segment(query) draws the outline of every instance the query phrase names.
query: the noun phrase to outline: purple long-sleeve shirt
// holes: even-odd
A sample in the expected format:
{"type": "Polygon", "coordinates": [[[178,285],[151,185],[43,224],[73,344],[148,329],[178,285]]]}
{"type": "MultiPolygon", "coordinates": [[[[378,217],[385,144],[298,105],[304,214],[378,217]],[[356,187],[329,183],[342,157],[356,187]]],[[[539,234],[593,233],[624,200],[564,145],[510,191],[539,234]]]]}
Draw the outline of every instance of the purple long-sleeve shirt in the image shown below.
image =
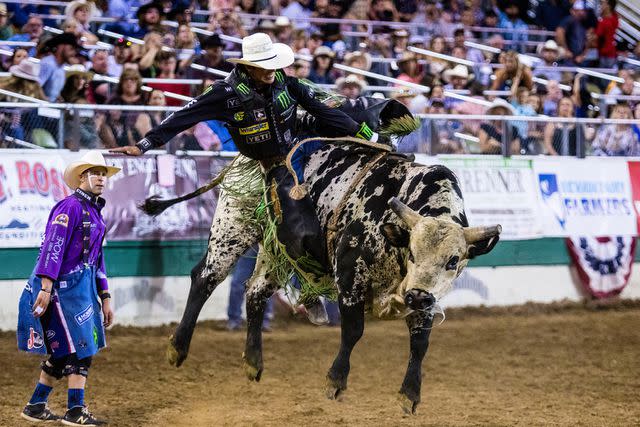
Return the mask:
{"type": "Polygon", "coordinates": [[[91,224],[90,231],[90,246],[88,263],[97,267],[96,282],[99,291],[106,291],[108,287],[102,244],[106,230],[106,226],[101,214],[101,210],[105,203],[104,199],[91,195],[78,188],[75,193],[56,203],[49,216],[42,245],[34,273],[38,276],[45,276],[55,281],[62,275],[79,270],[83,267],[83,204],[88,210],[91,224]],[[81,203],[78,196],[85,202],[81,203]]]}

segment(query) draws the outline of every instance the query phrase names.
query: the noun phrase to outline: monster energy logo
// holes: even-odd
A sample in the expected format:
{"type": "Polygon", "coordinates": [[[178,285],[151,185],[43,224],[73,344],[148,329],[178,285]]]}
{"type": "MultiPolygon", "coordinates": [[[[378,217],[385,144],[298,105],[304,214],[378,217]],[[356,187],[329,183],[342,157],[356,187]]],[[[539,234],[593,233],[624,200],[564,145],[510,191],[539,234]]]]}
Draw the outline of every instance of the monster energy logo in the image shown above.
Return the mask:
{"type": "Polygon", "coordinates": [[[276,98],[281,108],[285,109],[289,106],[291,102],[291,98],[289,96],[287,92],[281,92],[276,98]]]}
{"type": "Polygon", "coordinates": [[[248,86],[244,83],[241,83],[237,85],[236,88],[240,93],[247,95],[250,93],[250,90],[248,86]]]}
{"type": "Polygon", "coordinates": [[[373,132],[364,121],[361,125],[360,129],[356,136],[369,140],[373,137],[373,132]]]}
{"type": "Polygon", "coordinates": [[[98,343],[98,332],[96,327],[94,325],[93,330],[93,339],[95,344],[97,345],[98,343]]]}
{"type": "Polygon", "coordinates": [[[276,79],[279,83],[283,83],[284,81],[284,75],[279,71],[275,73],[275,77],[276,79]]]}

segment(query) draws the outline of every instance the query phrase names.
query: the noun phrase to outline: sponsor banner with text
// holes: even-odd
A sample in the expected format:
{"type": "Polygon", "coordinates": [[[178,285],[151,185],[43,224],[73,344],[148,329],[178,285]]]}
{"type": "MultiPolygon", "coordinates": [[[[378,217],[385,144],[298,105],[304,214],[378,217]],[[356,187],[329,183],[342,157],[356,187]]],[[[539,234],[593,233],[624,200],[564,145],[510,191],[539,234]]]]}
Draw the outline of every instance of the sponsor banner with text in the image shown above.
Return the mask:
{"type": "Polygon", "coordinates": [[[501,238],[507,240],[538,238],[544,236],[538,207],[532,160],[496,157],[458,156],[441,156],[437,158],[418,155],[415,161],[425,164],[442,164],[453,170],[459,180],[464,199],[465,209],[470,225],[479,226],[501,224],[503,229],[501,238]]]}
{"type": "Polygon", "coordinates": [[[610,158],[595,157],[584,159],[564,158],[542,159],[534,163],[543,224],[546,237],[593,236],[626,236],[637,235],[637,219],[633,204],[631,181],[627,161],[623,158],[610,158]]]}
{"type": "Polygon", "coordinates": [[[61,152],[54,151],[50,153],[35,154],[13,153],[9,150],[5,150],[0,157],[0,248],[35,247],[40,245],[48,216],[52,207],[71,192],[62,179],[66,161],[61,152]]]}

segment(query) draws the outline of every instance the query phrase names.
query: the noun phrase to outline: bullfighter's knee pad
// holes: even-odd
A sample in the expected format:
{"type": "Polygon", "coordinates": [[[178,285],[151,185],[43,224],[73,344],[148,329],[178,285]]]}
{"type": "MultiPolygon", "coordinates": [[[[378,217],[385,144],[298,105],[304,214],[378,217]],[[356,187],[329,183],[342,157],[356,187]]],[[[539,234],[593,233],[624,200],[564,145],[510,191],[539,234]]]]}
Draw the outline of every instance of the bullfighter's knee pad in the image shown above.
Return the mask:
{"type": "Polygon", "coordinates": [[[63,372],[64,376],[73,375],[80,375],[86,378],[92,361],[92,357],[82,358],[84,359],[78,359],[75,353],[68,356],[66,365],[63,372]]]}
{"type": "Polygon", "coordinates": [[[66,365],[67,357],[56,358],[50,357],[47,361],[42,361],[41,365],[41,369],[48,375],[55,378],[57,380],[61,379],[64,375],[63,371],[66,365]]]}

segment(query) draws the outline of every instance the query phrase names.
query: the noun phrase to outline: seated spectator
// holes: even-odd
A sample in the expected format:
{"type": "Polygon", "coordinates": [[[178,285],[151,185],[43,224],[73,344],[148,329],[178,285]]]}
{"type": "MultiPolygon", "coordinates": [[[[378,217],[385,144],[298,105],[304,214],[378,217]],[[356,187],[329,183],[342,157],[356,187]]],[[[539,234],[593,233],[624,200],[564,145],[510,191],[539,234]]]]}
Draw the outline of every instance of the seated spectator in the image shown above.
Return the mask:
{"type": "Polygon", "coordinates": [[[339,94],[346,97],[347,99],[354,100],[358,98],[366,88],[365,82],[358,76],[354,74],[347,75],[349,76],[339,78],[336,82],[336,89],[339,94]]]}
{"type": "MultiPolygon", "coordinates": [[[[593,155],[604,156],[636,156],[640,155],[640,140],[632,128],[632,124],[608,124],[600,127],[592,144],[593,155]]],[[[610,117],[612,119],[632,119],[631,109],[627,103],[620,103],[613,107],[610,117]]]]}
{"type": "MultiPolygon", "coordinates": [[[[460,48],[462,49],[465,54],[459,59],[465,59],[471,61],[475,63],[482,63],[486,61],[483,54],[480,50],[473,48],[470,49],[465,46],[465,41],[471,38],[471,35],[463,28],[457,28],[454,32],[454,41],[453,48],[460,48]]],[[[453,49],[452,50],[452,56],[456,56],[453,53],[453,49]]]]}
{"type": "Polygon", "coordinates": [[[29,58],[28,49],[24,47],[16,47],[13,51],[12,56],[8,57],[8,61],[2,61],[2,67],[4,71],[8,71],[12,66],[17,65],[24,59],[29,58]]]}
{"type": "MultiPolygon", "coordinates": [[[[18,64],[11,67],[9,71],[11,75],[0,80],[0,89],[42,100],[46,100],[46,97],[39,83],[39,64],[25,59],[18,64]]],[[[24,140],[29,133],[30,129],[36,125],[33,120],[37,118],[37,114],[34,110],[11,109],[0,115],[3,134],[19,139],[24,140]]],[[[5,102],[18,102],[22,100],[6,95],[0,93],[0,101],[5,102]]]]}
{"type": "MultiPolygon", "coordinates": [[[[44,24],[41,18],[35,16],[31,16],[26,23],[22,28],[22,32],[19,34],[14,34],[13,36],[9,37],[8,41],[13,41],[32,42],[38,44],[43,33],[44,24]]],[[[29,57],[36,57],[36,47],[29,48],[29,57]]]]}
{"type": "Polygon", "coordinates": [[[537,77],[541,77],[547,80],[554,80],[558,82],[562,80],[562,73],[552,68],[558,67],[560,58],[559,57],[559,48],[557,44],[554,40],[548,40],[539,46],[539,53],[543,61],[540,67],[546,67],[543,69],[536,69],[535,73],[537,77]]]}
{"type": "MultiPolygon", "coordinates": [[[[502,131],[503,127],[503,120],[491,120],[490,122],[484,123],[480,126],[479,139],[479,145],[481,154],[501,154],[502,150],[502,145],[503,135],[502,131]]],[[[488,108],[485,113],[486,115],[505,116],[514,114],[514,110],[511,104],[500,98],[496,98],[488,108]]],[[[508,148],[511,154],[519,154],[520,150],[520,138],[515,127],[507,125],[507,129],[511,128],[511,132],[507,137],[508,148]]]]}
{"type": "Polygon", "coordinates": [[[526,52],[526,43],[528,40],[528,25],[519,17],[520,13],[520,10],[517,2],[507,0],[501,2],[503,7],[499,12],[499,18],[498,27],[509,31],[504,33],[504,39],[514,42],[510,44],[511,49],[516,50],[522,53],[526,52]]]}
{"type": "Polygon", "coordinates": [[[94,3],[86,0],[73,0],[65,7],[65,13],[67,20],[75,21],[79,27],[78,31],[85,44],[95,44],[99,39],[91,32],[90,23],[93,18],[97,13],[97,11],[94,3]]]}
{"type": "Polygon", "coordinates": [[[163,37],[160,33],[154,32],[148,32],[144,37],[144,45],[142,45],[142,50],[140,59],[138,61],[140,74],[144,77],[151,78],[157,78],[158,71],[157,64],[157,58],[163,47],[163,37]]]}
{"type": "MultiPolygon", "coordinates": [[[[481,115],[484,113],[485,107],[479,102],[473,102],[469,100],[456,103],[451,110],[452,114],[481,115]]],[[[479,82],[475,81],[470,86],[470,97],[480,101],[484,101],[483,91],[484,87],[479,82]]],[[[464,119],[461,124],[465,127],[463,129],[474,135],[477,135],[482,121],[480,120],[470,120],[464,119]]]]}
{"type": "Polygon", "coordinates": [[[200,44],[197,38],[188,24],[180,24],[177,29],[176,38],[174,45],[175,49],[177,50],[176,55],[179,62],[178,68],[178,72],[181,73],[190,65],[192,56],[200,54],[201,50],[200,44]]]}
{"type": "Polygon", "coordinates": [[[509,51],[504,54],[504,68],[497,70],[495,74],[495,79],[492,84],[491,90],[509,90],[513,84],[514,80],[518,80],[520,86],[524,87],[530,90],[533,88],[533,80],[530,68],[520,63],[517,52],[513,51],[509,51]]]}
{"type": "Polygon", "coordinates": [[[306,52],[310,53],[307,48],[308,38],[307,33],[303,30],[297,29],[293,34],[291,46],[295,53],[302,54],[302,52],[306,52]]]}
{"type": "Polygon", "coordinates": [[[6,40],[10,38],[13,34],[13,28],[8,18],[7,7],[5,3],[0,3],[0,40],[6,40]]]}
{"type": "Polygon", "coordinates": [[[574,64],[579,65],[584,61],[584,54],[586,49],[587,33],[589,26],[587,22],[587,12],[584,0],[575,0],[572,7],[570,16],[566,17],[556,29],[556,40],[559,46],[564,49],[566,60],[574,64]]]}
{"type": "MultiPolygon", "coordinates": [[[[565,128],[567,133],[567,142],[566,155],[575,156],[579,131],[581,135],[585,135],[581,124],[570,123],[548,122],[545,127],[544,132],[544,145],[546,154],[555,156],[559,155],[563,155],[563,144],[565,128]]],[[[575,118],[575,105],[571,97],[563,97],[558,101],[557,114],[558,118],[575,118]]]]}
{"type": "Polygon", "coordinates": [[[76,37],[69,33],[61,33],[48,40],[46,44],[49,54],[40,60],[40,83],[49,101],[55,102],[59,95],[65,83],[66,79],[64,66],[76,63],[76,57],[79,47],[76,37]]]}
{"type": "MultiPolygon", "coordinates": [[[[463,154],[465,151],[460,141],[454,134],[461,130],[460,123],[454,120],[440,119],[435,119],[428,122],[434,127],[423,130],[423,135],[429,135],[431,142],[433,154],[463,154]]],[[[426,114],[448,114],[445,105],[445,99],[431,98],[426,114]]]]}
{"type": "Polygon", "coordinates": [[[291,45],[293,41],[293,26],[289,18],[285,16],[279,16],[275,21],[275,34],[277,42],[286,44],[291,45]]]}
{"type": "MultiPolygon", "coordinates": [[[[143,135],[138,135],[135,129],[135,124],[140,113],[139,111],[124,111],[115,109],[108,112],[99,130],[99,134],[106,148],[113,148],[121,146],[133,145],[142,138],[143,135]]],[[[142,90],[142,78],[137,70],[125,69],[116,88],[116,93],[108,102],[108,104],[115,105],[145,105],[146,99],[142,90]]]]}
{"type": "MultiPolygon", "coordinates": [[[[138,134],[143,136],[152,129],[158,126],[164,119],[167,115],[167,112],[163,111],[149,111],[138,115],[134,126],[138,134]]],[[[163,91],[156,89],[150,93],[146,106],[162,107],[167,106],[166,98],[163,91]]]]}
{"type": "Polygon", "coordinates": [[[108,75],[112,77],[119,77],[122,73],[124,64],[133,61],[132,42],[124,38],[119,38],[114,44],[113,53],[108,56],[108,75]]]}
{"type": "Polygon", "coordinates": [[[126,35],[142,39],[150,32],[162,32],[163,30],[161,25],[161,21],[163,18],[164,13],[162,4],[153,1],[139,7],[136,14],[138,21],[137,25],[126,35]]]}
{"type": "Polygon", "coordinates": [[[182,4],[177,4],[171,9],[167,15],[167,20],[177,22],[180,26],[183,25],[190,26],[192,21],[193,11],[193,6],[189,6],[182,4]]]}
{"type": "Polygon", "coordinates": [[[297,59],[293,65],[294,77],[301,79],[308,79],[310,74],[310,62],[302,59],[297,59]]]}
{"type": "MultiPolygon", "coordinates": [[[[64,132],[65,138],[65,148],[75,149],[79,148],[84,149],[92,149],[97,147],[98,138],[94,114],[93,110],[78,110],[75,112],[66,112],[65,117],[65,128],[64,132]]],[[[89,74],[82,65],[77,64],[70,67],[66,72],[66,82],[57,101],[61,103],[78,104],[89,104],[86,95],[87,83],[90,78],[89,74]]]]}
{"type": "Polygon", "coordinates": [[[103,76],[108,76],[108,65],[109,53],[107,50],[99,49],[93,51],[88,71],[90,74],[89,83],[87,89],[87,99],[90,104],[104,104],[110,96],[110,88],[109,83],[99,78],[93,79],[94,75],[103,76]]]}
{"type": "MultiPolygon", "coordinates": [[[[371,55],[365,52],[355,51],[347,54],[344,59],[344,64],[351,67],[366,71],[368,71],[371,69],[372,61],[371,55]]],[[[369,79],[359,74],[352,74],[352,76],[359,79],[366,85],[369,79]]]]}
{"type": "Polygon", "coordinates": [[[432,0],[426,2],[424,10],[424,14],[418,13],[416,15],[410,22],[421,25],[415,27],[417,31],[417,35],[419,35],[431,38],[449,33],[450,29],[448,24],[442,20],[441,13],[436,2],[432,0]]]}
{"type": "MultiPolygon", "coordinates": [[[[176,75],[175,72],[177,64],[177,60],[175,54],[172,52],[162,51],[157,56],[157,65],[158,73],[156,78],[163,79],[176,79],[176,75]]],[[[148,86],[152,88],[185,96],[190,96],[191,88],[189,84],[181,83],[149,83],[148,86]]],[[[167,98],[167,106],[181,106],[185,102],[174,98],[167,98]]]]}
{"type": "Polygon", "coordinates": [[[416,57],[414,53],[410,52],[404,52],[400,58],[396,61],[400,72],[397,79],[407,82],[418,84],[421,82],[423,77],[418,66],[418,62],[416,57]]]}
{"type": "Polygon", "coordinates": [[[402,30],[397,30],[393,32],[391,42],[391,48],[393,53],[393,57],[400,58],[405,51],[407,50],[409,37],[409,32],[404,29],[400,29],[402,30]]]}
{"type": "MultiPolygon", "coordinates": [[[[248,34],[242,25],[242,21],[237,14],[231,9],[220,9],[216,14],[211,15],[209,23],[208,30],[218,34],[239,38],[245,37],[248,34]]],[[[235,50],[237,47],[235,43],[231,41],[222,42],[224,50],[235,50]]]]}
{"type": "MultiPolygon", "coordinates": [[[[435,75],[439,75],[444,70],[449,67],[449,62],[443,59],[430,57],[428,63],[429,65],[428,74],[435,75]]],[[[442,54],[446,54],[446,43],[444,37],[437,35],[430,40],[429,50],[436,53],[442,54]]]]}
{"type": "MultiPolygon", "coordinates": [[[[460,64],[450,70],[446,70],[443,74],[443,80],[448,83],[444,87],[445,90],[452,90],[456,91],[467,90],[468,82],[474,78],[474,74],[469,74],[468,68],[465,66],[460,64]]],[[[445,103],[446,109],[452,109],[456,105],[462,102],[462,100],[451,98],[447,98],[445,103]]]]}
{"type": "Polygon", "coordinates": [[[599,64],[601,68],[612,68],[617,62],[617,53],[615,36],[619,25],[618,16],[615,11],[617,0],[602,0],[600,3],[600,17],[595,32],[597,39],[597,45],[600,62],[599,64]]]}
{"type": "MultiPolygon", "coordinates": [[[[233,70],[233,65],[225,60],[223,56],[223,43],[221,40],[219,35],[213,34],[204,40],[202,47],[204,50],[201,54],[195,55],[192,62],[195,64],[214,69],[226,72],[229,72],[233,70]]],[[[197,79],[219,79],[223,77],[215,75],[208,72],[189,68],[186,74],[188,78],[197,79]]]]}
{"type": "Polygon", "coordinates": [[[564,96],[561,88],[558,82],[554,80],[550,80],[547,84],[546,89],[547,93],[544,98],[543,103],[542,114],[550,116],[556,116],[557,114],[558,103],[564,96]]]}
{"type": "MultiPolygon", "coordinates": [[[[608,92],[612,97],[607,99],[606,104],[612,105],[617,102],[614,96],[622,95],[625,96],[640,96],[640,87],[637,86],[632,72],[628,70],[623,70],[618,74],[624,81],[621,83],[614,84],[608,92]]],[[[635,101],[629,101],[630,105],[635,105],[635,101]]]]}
{"type": "Polygon", "coordinates": [[[335,55],[331,49],[325,46],[319,46],[313,54],[313,60],[309,76],[309,80],[318,84],[332,84],[336,81],[333,75],[332,75],[333,59],[335,55]]]}

